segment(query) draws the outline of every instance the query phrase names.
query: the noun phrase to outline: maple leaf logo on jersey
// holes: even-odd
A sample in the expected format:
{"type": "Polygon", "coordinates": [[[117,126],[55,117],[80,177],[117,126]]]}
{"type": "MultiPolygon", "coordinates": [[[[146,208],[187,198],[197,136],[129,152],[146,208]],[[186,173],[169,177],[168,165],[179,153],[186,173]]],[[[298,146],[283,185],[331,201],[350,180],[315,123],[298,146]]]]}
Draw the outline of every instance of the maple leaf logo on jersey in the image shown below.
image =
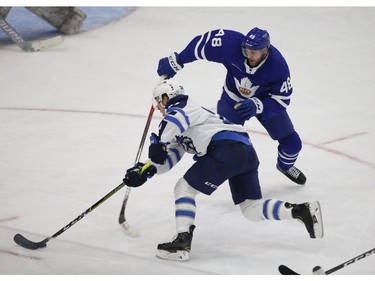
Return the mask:
{"type": "Polygon", "coordinates": [[[240,80],[239,82],[235,77],[235,81],[236,87],[241,94],[243,96],[247,98],[254,96],[256,91],[259,87],[260,86],[253,86],[253,84],[250,80],[249,78],[245,77],[240,80]]]}

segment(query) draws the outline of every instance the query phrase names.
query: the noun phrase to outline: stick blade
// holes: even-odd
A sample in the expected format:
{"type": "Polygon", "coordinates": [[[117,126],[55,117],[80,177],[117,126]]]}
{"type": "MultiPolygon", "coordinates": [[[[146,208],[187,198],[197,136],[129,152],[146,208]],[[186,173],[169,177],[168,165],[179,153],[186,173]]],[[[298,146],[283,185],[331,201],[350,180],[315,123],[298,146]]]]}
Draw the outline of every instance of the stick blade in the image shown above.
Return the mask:
{"type": "Polygon", "coordinates": [[[24,42],[22,49],[27,52],[34,52],[53,47],[59,45],[63,43],[63,37],[60,35],[57,36],[45,39],[35,41],[31,42],[24,42]]]}
{"type": "Polygon", "coordinates": [[[280,265],[278,269],[279,269],[279,272],[283,275],[301,275],[299,274],[288,267],[284,265],[280,265]]]}
{"type": "Polygon", "coordinates": [[[128,222],[126,221],[125,221],[121,224],[120,224],[124,229],[126,234],[129,236],[134,237],[139,235],[139,232],[130,226],[128,222]]]}
{"type": "Polygon", "coordinates": [[[20,246],[31,250],[35,250],[37,249],[46,247],[47,246],[46,242],[47,243],[49,239],[47,238],[40,242],[34,242],[29,240],[20,234],[16,234],[13,239],[16,244],[20,245],[20,246]]]}

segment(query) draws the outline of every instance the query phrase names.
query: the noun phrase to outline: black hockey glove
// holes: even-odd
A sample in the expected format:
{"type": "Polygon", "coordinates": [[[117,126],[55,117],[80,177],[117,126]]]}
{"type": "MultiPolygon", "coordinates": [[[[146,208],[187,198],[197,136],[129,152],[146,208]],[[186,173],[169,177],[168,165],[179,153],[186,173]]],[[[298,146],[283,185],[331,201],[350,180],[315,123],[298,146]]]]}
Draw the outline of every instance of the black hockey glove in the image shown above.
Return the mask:
{"type": "Polygon", "coordinates": [[[150,139],[151,144],[149,147],[149,153],[148,155],[152,162],[162,165],[163,164],[165,164],[167,157],[168,154],[166,144],[160,143],[160,138],[154,133],[152,133],[150,139]]]}
{"type": "Polygon", "coordinates": [[[138,162],[135,166],[127,170],[125,177],[124,176],[123,182],[128,186],[133,187],[137,187],[142,185],[157,172],[156,167],[150,162],[144,164],[140,162],[138,162]]]}

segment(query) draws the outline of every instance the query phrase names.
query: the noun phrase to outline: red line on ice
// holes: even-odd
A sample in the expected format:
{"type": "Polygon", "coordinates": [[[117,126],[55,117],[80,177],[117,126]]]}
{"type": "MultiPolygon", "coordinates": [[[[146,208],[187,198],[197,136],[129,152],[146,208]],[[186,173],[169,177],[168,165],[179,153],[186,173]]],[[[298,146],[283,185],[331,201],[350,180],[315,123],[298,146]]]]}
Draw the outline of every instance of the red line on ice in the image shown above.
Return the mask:
{"type": "Polygon", "coordinates": [[[0,107],[0,110],[21,111],[39,111],[52,112],[73,113],[93,114],[112,115],[118,116],[139,117],[143,117],[143,115],[113,112],[96,111],[84,110],[64,109],[41,108],[28,108],[8,107],[0,107]]]}
{"type": "MultiPolygon", "coordinates": [[[[1,107],[0,106],[0,110],[9,110],[32,111],[40,111],[53,112],[72,113],[95,114],[109,115],[131,117],[136,117],[145,118],[145,115],[132,114],[124,113],[110,112],[96,111],[82,110],[62,109],[36,108],[1,107]]],[[[309,142],[303,141],[304,144],[309,145],[313,147],[336,155],[347,158],[354,161],[365,165],[371,168],[375,168],[375,164],[366,161],[354,156],[344,153],[340,152],[336,150],[324,147],[324,145],[329,144],[340,141],[347,140],[354,137],[362,135],[367,134],[367,132],[361,132],[339,138],[319,144],[313,144],[309,142]]],[[[256,131],[250,130],[249,132],[262,135],[267,136],[267,133],[263,132],[256,131]]],[[[154,118],[159,119],[158,116],[154,118]]]]}
{"type": "Polygon", "coordinates": [[[26,258],[34,260],[42,260],[42,258],[34,256],[29,255],[21,254],[8,250],[4,250],[0,249],[0,252],[3,253],[9,254],[15,256],[19,257],[26,258]]]}
{"type": "MultiPolygon", "coordinates": [[[[304,145],[308,145],[315,148],[340,156],[365,165],[373,169],[375,169],[375,164],[366,161],[362,159],[330,148],[324,146],[324,145],[329,144],[336,142],[350,139],[357,136],[368,134],[367,132],[361,132],[359,133],[353,134],[339,138],[319,144],[314,144],[309,142],[303,141],[302,141],[304,145]]],[[[267,133],[264,132],[254,131],[251,130],[250,133],[253,133],[261,135],[267,136],[267,133]]]]}
{"type": "Polygon", "coordinates": [[[350,139],[357,136],[368,134],[368,132],[361,132],[357,133],[345,136],[340,138],[325,142],[324,142],[319,145],[324,145],[333,143],[341,141],[350,139]]]}
{"type": "Polygon", "coordinates": [[[16,216],[11,216],[13,217],[8,217],[0,219],[0,223],[8,221],[14,220],[20,217],[16,216]]]}

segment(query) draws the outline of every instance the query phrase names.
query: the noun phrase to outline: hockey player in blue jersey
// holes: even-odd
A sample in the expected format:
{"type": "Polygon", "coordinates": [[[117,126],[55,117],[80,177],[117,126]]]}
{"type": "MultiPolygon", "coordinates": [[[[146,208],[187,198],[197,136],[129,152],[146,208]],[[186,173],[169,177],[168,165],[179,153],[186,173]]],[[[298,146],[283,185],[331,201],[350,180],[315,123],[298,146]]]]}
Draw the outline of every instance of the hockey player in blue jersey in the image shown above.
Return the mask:
{"type": "Polygon", "coordinates": [[[263,199],[258,177],[258,158],[248,134],[243,126],[231,123],[217,114],[195,104],[189,96],[185,94],[182,86],[169,80],[165,80],[156,86],[153,92],[153,96],[163,117],[159,125],[159,134],[152,133],[150,138],[149,159],[144,164],[140,162],[128,170],[124,178],[124,183],[128,186],[136,187],[143,184],[154,175],[168,172],[180,161],[185,152],[194,155],[195,162],[176,184],[174,190],[175,198],[176,238],[171,242],[159,244],[156,255],[161,258],[176,260],[188,260],[195,226],[194,222],[197,208],[195,197],[199,194],[211,195],[222,183],[228,180],[234,204],[239,206],[244,216],[251,221],[274,220],[290,220],[295,219],[303,222],[311,238],[323,238],[323,227],[320,206],[319,202],[294,204],[274,199],[263,199]]]}
{"type": "Polygon", "coordinates": [[[205,60],[223,64],[227,71],[226,77],[221,97],[217,104],[217,112],[233,123],[241,124],[255,116],[267,131],[271,138],[278,141],[277,169],[297,184],[304,185],[307,177],[294,165],[302,147],[302,142],[292,123],[287,111],[293,89],[292,90],[289,68],[281,53],[270,43],[270,37],[267,31],[254,27],[246,36],[238,32],[230,30],[214,30],[196,37],[180,53],[174,52],[171,56],[160,59],[157,71],[160,76],[164,74],[167,78],[171,78],[188,63],[198,60],[205,60]]]}

